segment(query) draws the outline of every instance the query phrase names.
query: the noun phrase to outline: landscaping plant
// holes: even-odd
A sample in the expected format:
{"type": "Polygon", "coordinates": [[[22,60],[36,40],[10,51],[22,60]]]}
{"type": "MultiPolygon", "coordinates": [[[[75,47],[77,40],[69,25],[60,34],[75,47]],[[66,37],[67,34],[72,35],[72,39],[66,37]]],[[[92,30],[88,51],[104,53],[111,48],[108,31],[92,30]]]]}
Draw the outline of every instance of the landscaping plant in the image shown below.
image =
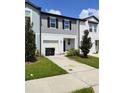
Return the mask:
{"type": "Polygon", "coordinates": [[[35,42],[35,35],[32,29],[32,26],[34,25],[31,25],[30,18],[28,19],[26,19],[25,26],[25,61],[28,62],[26,61],[31,62],[35,61],[35,53],[36,49],[35,42]]]}
{"type": "Polygon", "coordinates": [[[89,31],[87,30],[84,31],[84,36],[82,38],[81,44],[80,48],[83,53],[83,55],[86,59],[88,56],[87,55],[90,51],[91,46],[92,48],[91,37],[88,37],[89,33],[89,31]]]}
{"type": "Polygon", "coordinates": [[[74,48],[67,50],[66,52],[66,56],[78,56],[79,54],[79,50],[77,49],[72,49],[74,48]]]}

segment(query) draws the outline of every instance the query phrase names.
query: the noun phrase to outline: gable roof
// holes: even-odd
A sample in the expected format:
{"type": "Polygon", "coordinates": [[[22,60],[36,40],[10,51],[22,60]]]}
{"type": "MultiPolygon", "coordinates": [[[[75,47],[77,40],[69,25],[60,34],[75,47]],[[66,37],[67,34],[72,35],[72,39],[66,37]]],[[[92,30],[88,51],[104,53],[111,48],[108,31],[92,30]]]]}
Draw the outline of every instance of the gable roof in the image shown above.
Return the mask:
{"type": "Polygon", "coordinates": [[[99,23],[99,19],[95,16],[94,15],[81,19],[82,21],[86,21],[88,19],[92,17],[95,18],[99,23]]]}

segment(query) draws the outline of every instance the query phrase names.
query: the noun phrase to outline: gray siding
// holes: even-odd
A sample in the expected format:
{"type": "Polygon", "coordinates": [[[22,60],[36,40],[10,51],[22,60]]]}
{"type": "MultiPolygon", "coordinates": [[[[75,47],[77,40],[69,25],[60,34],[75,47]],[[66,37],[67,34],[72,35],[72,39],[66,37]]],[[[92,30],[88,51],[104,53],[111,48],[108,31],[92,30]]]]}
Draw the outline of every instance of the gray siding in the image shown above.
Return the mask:
{"type": "MultiPolygon", "coordinates": [[[[45,14],[41,14],[41,16],[42,20],[41,18],[42,23],[42,27],[40,28],[42,28],[41,32],[43,33],[47,33],[58,34],[73,35],[77,35],[78,31],[78,25],[76,20],[70,19],[69,19],[71,22],[71,30],[65,30],[63,29],[63,25],[62,20],[64,20],[64,18],[62,17],[57,17],[58,21],[58,28],[48,28],[47,23],[48,22],[47,19],[50,15],[45,14]]],[[[55,17],[57,16],[52,16],[55,17]]]]}
{"type": "Polygon", "coordinates": [[[36,42],[36,47],[39,51],[40,49],[40,15],[39,10],[38,10],[27,4],[26,5],[25,7],[32,10],[32,16],[33,28],[32,28],[35,33],[35,36],[36,40],[35,38],[36,42]]]}

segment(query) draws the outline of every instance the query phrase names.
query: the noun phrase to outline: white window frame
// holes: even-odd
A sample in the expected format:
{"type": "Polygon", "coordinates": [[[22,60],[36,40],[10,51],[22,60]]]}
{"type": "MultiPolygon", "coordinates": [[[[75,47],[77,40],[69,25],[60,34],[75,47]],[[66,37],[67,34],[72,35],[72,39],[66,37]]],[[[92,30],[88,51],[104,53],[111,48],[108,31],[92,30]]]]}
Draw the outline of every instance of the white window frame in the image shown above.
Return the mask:
{"type": "MultiPolygon", "coordinates": [[[[32,19],[32,10],[28,8],[25,8],[25,11],[30,11],[30,16],[27,16],[28,17],[30,17],[31,24],[33,22],[32,19]]],[[[26,18],[26,14],[25,16],[26,18]]]]}
{"type": "Polygon", "coordinates": [[[94,31],[96,34],[97,30],[97,24],[89,23],[89,32],[91,32],[90,30],[91,28],[93,33],[94,31]],[[95,30],[96,30],[96,31],[95,32],[95,30]]]}
{"type": "Polygon", "coordinates": [[[70,20],[66,19],[64,19],[64,30],[70,30],[70,20]],[[68,28],[65,28],[66,25],[68,25],[68,28]],[[65,22],[68,22],[68,24],[65,24],[65,22]]]}
{"type": "Polygon", "coordinates": [[[94,29],[93,29],[96,34],[97,30],[97,24],[95,24],[94,27],[94,29]],[[95,32],[95,30],[96,30],[96,31],[95,32]]]}
{"type": "Polygon", "coordinates": [[[56,23],[56,17],[54,17],[50,16],[49,20],[50,24],[49,22],[50,28],[57,28],[56,27],[57,24],[56,23]],[[54,23],[55,25],[55,27],[52,27],[51,24],[52,23],[54,23]],[[52,22],[51,20],[52,18],[55,19],[55,22],[52,22]]]}
{"type": "Polygon", "coordinates": [[[93,31],[93,25],[90,23],[89,24],[89,32],[94,32],[93,31]],[[92,31],[90,31],[91,28],[92,30],[92,31]]]}

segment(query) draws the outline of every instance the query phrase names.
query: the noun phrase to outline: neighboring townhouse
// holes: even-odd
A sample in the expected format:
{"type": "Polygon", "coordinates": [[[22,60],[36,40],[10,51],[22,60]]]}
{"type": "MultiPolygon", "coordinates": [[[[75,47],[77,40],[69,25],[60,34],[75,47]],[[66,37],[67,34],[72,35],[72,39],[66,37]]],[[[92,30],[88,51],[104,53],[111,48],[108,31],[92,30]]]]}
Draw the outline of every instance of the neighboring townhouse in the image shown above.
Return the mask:
{"type": "Polygon", "coordinates": [[[99,43],[98,34],[98,24],[99,20],[95,17],[94,16],[88,17],[84,19],[81,19],[75,18],[59,15],[49,13],[41,11],[41,9],[42,8],[38,7],[30,2],[25,1],[25,19],[30,19],[33,24],[33,30],[35,34],[36,40],[36,48],[40,53],[40,54],[48,56],[49,55],[62,54],[67,50],[72,48],[77,49],[79,48],[81,40],[83,35],[83,31],[87,29],[90,31],[90,35],[92,39],[93,45],[92,50],[91,48],[91,53],[96,53],[98,50],[98,41],[99,43]]]}
{"type": "Polygon", "coordinates": [[[25,3],[25,20],[30,19],[31,22],[33,26],[33,28],[32,28],[35,34],[35,38],[36,42],[35,40],[36,44],[36,48],[40,53],[41,49],[41,19],[40,21],[41,17],[40,15],[41,11],[41,9],[42,8],[38,7],[32,3],[27,1],[25,3]]]}
{"type": "Polygon", "coordinates": [[[92,43],[93,44],[91,49],[90,50],[91,55],[93,53],[98,53],[99,51],[99,19],[94,16],[92,16],[85,18],[81,19],[80,24],[80,28],[79,39],[80,43],[79,46],[81,43],[82,37],[84,34],[84,30],[89,30],[89,37],[91,37],[92,43]]]}

